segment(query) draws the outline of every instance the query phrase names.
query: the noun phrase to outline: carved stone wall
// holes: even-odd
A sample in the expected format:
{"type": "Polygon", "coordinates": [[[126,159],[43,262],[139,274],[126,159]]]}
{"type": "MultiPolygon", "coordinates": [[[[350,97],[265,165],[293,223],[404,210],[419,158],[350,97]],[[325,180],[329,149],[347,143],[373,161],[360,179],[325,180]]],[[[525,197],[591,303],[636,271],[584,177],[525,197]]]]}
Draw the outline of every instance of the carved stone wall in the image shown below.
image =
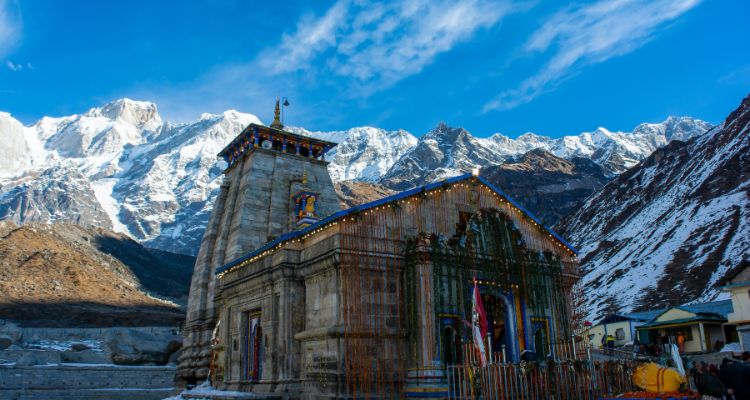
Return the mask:
{"type": "Polygon", "coordinates": [[[188,310],[184,334],[184,349],[179,362],[177,378],[179,383],[203,381],[209,373],[210,342],[216,322],[214,300],[216,268],[229,262],[294,229],[294,206],[290,200],[295,191],[304,188],[319,194],[317,207],[318,215],[322,218],[339,210],[339,205],[325,161],[259,148],[255,148],[225,172],[225,178],[204,235],[194,270],[188,303],[188,310]]]}

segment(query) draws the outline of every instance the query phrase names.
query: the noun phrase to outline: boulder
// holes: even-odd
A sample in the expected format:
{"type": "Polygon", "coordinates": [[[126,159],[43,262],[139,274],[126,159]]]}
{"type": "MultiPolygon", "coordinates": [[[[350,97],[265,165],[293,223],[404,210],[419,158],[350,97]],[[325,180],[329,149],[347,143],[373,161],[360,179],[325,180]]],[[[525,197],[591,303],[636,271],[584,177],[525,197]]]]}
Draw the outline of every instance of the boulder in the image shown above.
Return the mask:
{"type": "Polygon", "coordinates": [[[179,358],[182,352],[181,349],[174,352],[170,355],[168,360],[167,365],[174,366],[176,366],[179,360],[179,358]]]}
{"type": "Polygon", "coordinates": [[[90,349],[90,347],[84,344],[80,343],[75,343],[71,345],[71,350],[75,352],[78,352],[90,349]]]}
{"type": "Polygon", "coordinates": [[[11,339],[12,343],[17,343],[21,341],[22,337],[22,331],[20,327],[16,324],[12,322],[5,320],[0,320],[0,336],[7,337],[11,339]]]}
{"type": "Polygon", "coordinates": [[[9,348],[13,343],[14,342],[12,338],[10,336],[6,335],[1,335],[0,333],[0,350],[4,350],[9,348]]]}
{"type": "Polygon", "coordinates": [[[62,352],[60,356],[62,362],[67,363],[101,364],[108,364],[111,362],[108,356],[101,352],[97,352],[90,350],[85,350],[83,351],[66,351],[62,352]]]}
{"type": "Polygon", "coordinates": [[[61,362],[60,352],[56,351],[37,351],[29,350],[19,358],[16,362],[16,366],[32,366],[36,365],[57,364],[61,362]]]}
{"type": "Polygon", "coordinates": [[[167,336],[157,336],[143,331],[132,329],[111,330],[106,334],[105,341],[111,359],[113,363],[121,365],[164,365],[168,362],[170,355],[176,351],[182,344],[173,337],[167,336]]]}

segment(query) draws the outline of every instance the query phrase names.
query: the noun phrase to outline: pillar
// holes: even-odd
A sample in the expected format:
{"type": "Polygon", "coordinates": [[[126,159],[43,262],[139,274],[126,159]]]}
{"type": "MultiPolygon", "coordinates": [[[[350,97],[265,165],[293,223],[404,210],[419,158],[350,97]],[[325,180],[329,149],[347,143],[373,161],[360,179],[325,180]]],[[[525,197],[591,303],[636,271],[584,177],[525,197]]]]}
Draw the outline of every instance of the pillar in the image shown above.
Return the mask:
{"type": "Polygon", "coordinates": [[[419,261],[416,267],[415,276],[417,280],[415,289],[418,294],[418,301],[416,305],[418,315],[417,320],[417,352],[416,356],[417,364],[408,368],[406,385],[404,391],[407,397],[425,398],[448,397],[449,393],[449,386],[439,356],[439,339],[437,335],[439,331],[433,301],[433,267],[430,255],[431,246],[429,238],[422,238],[416,248],[419,261]]]}

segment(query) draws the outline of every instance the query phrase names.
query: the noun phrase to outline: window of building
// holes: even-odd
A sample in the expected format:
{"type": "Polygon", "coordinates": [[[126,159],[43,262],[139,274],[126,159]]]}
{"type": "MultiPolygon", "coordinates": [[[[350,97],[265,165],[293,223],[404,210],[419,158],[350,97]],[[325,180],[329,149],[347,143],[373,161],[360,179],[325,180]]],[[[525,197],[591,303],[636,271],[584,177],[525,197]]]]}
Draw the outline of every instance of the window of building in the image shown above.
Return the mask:
{"type": "Polygon", "coordinates": [[[616,328],[615,336],[617,340],[625,340],[625,332],[623,328],[618,328],[617,330],[616,328]]]}

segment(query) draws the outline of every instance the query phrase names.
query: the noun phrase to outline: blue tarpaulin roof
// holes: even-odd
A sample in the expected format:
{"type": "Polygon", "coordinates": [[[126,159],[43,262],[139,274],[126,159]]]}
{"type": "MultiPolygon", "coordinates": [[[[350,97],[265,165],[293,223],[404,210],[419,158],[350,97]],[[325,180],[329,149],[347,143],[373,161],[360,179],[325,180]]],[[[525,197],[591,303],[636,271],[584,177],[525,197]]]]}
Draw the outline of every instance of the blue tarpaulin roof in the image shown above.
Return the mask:
{"type": "Polygon", "coordinates": [[[428,191],[474,178],[489,188],[502,196],[511,204],[533,220],[573,252],[577,254],[577,250],[560,236],[549,228],[544,226],[534,215],[512,199],[501,190],[480,176],[476,177],[471,174],[465,174],[432,183],[412,189],[400,192],[387,197],[337,212],[305,228],[287,233],[249,253],[216,269],[217,274],[226,271],[234,266],[254,257],[287,241],[301,237],[334,221],[349,215],[357,213],[422,193],[428,191]]]}

